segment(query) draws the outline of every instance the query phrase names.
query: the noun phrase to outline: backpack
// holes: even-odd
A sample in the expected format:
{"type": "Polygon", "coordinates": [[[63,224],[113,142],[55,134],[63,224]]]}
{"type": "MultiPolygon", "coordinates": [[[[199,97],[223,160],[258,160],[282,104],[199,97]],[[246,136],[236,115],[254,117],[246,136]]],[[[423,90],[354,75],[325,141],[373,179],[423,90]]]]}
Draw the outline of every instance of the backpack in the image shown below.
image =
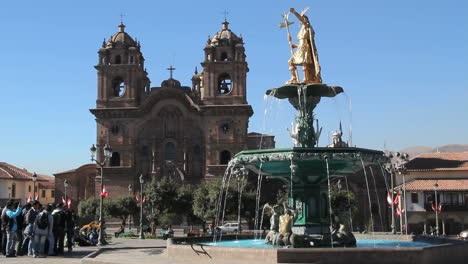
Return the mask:
{"type": "Polygon", "coordinates": [[[42,229],[46,229],[49,225],[48,213],[43,212],[41,215],[37,224],[38,228],[42,229]]]}
{"type": "Polygon", "coordinates": [[[14,220],[12,218],[8,217],[6,213],[5,213],[2,218],[2,227],[4,231],[10,231],[14,224],[14,220]]]}
{"type": "Polygon", "coordinates": [[[53,214],[54,220],[54,229],[61,229],[65,228],[65,224],[66,220],[65,213],[62,211],[60,211],[53,214]]]}

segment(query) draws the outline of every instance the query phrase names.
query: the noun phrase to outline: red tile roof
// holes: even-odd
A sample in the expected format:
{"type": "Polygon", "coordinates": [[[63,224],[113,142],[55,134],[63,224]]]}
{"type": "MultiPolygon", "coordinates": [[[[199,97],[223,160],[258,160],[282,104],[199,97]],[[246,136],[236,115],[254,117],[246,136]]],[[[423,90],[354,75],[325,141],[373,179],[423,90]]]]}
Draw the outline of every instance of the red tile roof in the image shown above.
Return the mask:
{"type": "MultiPolygon", "coordinates": [[[[5,162],[0,162],[0,179],[26,180],[31,181],[32,181],[32,177],[33,173],[30,172],[25,169],[21,169],[5,162]]],[[[37,174],[37,180],[39,184],[45,186],[50,186],[54,184],[55,178],[50,176],[41,174],[37,174]]]]}
{"type": "MultiPolygon", "coordinates": [[[[405,189],[408,191],[428,191],[426,190],[434,191],[434,184],[438,184],[437,191],[459,191],[468,190],[468,179],[416,179],[411,181],[410,181],[405,184],[405,189]]],[[[394,188],[398,190],[403,188],[403,184],[402,184],[394,188]]]]}
{"type": "Polygon", "coordinates": [[[462,153],[425,153],[418,156],[412,159],[404,165],[408,171],[468,171],[468,152],[464,152],[462,153]]]}

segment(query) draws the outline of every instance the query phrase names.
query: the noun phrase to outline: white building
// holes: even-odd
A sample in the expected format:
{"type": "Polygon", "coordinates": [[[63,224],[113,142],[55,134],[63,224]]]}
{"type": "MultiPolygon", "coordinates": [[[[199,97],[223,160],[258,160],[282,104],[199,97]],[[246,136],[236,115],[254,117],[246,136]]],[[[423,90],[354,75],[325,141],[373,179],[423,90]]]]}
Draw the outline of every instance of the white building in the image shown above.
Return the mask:
{"type": "Polygon", "coordinates": [[[4,162],[0,162],[0,206],[3,207],[8,199],[20,200],[21,204],[25,204],[29,195],[33,196],[35,192],[39,196],[39,201],[43,204],[51,203],[55,202],[54,184],[55,178],[47,175],[37,174],[37,180],[34,185],[32,178],[33,173],[28,171],[25,169],[21,169],[4,162]]]}
{"type": "MultiPolygon", "coordinates": [[[[462,153],[430,153],[422,154],[412,159],[405,164],[406,174],[397,175],[396,181],[398,185],[395,189],[406,193],[406,202],[408,225],[408,233],[416,233],[430,232],[430,229],[436,226],[435,222],[436,214],[431,205],[435,202],[435,194],[437,191],[437,204],[442,203],[442,211],[439,215],[439,233],[450,235],[454,235],[468,227],[468,152],[462,153]],[[403,175],[405,181],[403,185],[403,175]]],[[[403,214],[401,221],[405,222],[403,214]]]]}

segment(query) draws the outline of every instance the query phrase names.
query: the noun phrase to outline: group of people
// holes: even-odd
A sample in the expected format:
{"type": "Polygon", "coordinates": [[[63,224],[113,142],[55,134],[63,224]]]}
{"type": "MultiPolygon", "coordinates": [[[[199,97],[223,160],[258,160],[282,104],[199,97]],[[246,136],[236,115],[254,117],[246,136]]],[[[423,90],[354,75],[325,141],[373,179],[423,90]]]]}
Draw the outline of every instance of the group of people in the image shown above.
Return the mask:
{"type": "Polygon", "coordinates": [[[64,203],[52,204],[48,204],[44,207],[38,200],[27,203],[23,208],[18,201],[13,200],[9,200],[1,212],[0,223],[1,228],[0,237],[2,253],[8,257],[13,257],[27,255],[33,257],[47,257],[47,255],[63,255],[65,238],[66,236],[68,251],[72,251],[74,236],[74,231],[76,216],[73,210],[65,207],[64,203]]]}

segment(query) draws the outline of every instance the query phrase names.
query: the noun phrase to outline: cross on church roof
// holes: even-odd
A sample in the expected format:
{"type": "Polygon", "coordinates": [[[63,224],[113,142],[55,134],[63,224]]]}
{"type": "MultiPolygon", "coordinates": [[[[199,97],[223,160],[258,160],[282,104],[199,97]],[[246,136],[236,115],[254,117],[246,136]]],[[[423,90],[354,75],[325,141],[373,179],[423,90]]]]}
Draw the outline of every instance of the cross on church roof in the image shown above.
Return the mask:
{"type": "Polygon", "coordinates": [[[170,65],[170,67],[166,69],[170,71],[170,79],[174,78],[173,77],[173,71],[177,69],[172,67],[174,66],[170,65]]]}
{"type": "Polygon", "coordinates": [[[227,15],[230,13],[226,10],[224,10],[223,14],[224,12],[224,16],[226,22],[227,20],[227,15]]]}
{"type": "Polygon", "coordinates": [[[124,12],[123,14],[122,12],[120,15],[121,20],[121,24],[123,24],[123,19],[125,16],[124,12]]]}

